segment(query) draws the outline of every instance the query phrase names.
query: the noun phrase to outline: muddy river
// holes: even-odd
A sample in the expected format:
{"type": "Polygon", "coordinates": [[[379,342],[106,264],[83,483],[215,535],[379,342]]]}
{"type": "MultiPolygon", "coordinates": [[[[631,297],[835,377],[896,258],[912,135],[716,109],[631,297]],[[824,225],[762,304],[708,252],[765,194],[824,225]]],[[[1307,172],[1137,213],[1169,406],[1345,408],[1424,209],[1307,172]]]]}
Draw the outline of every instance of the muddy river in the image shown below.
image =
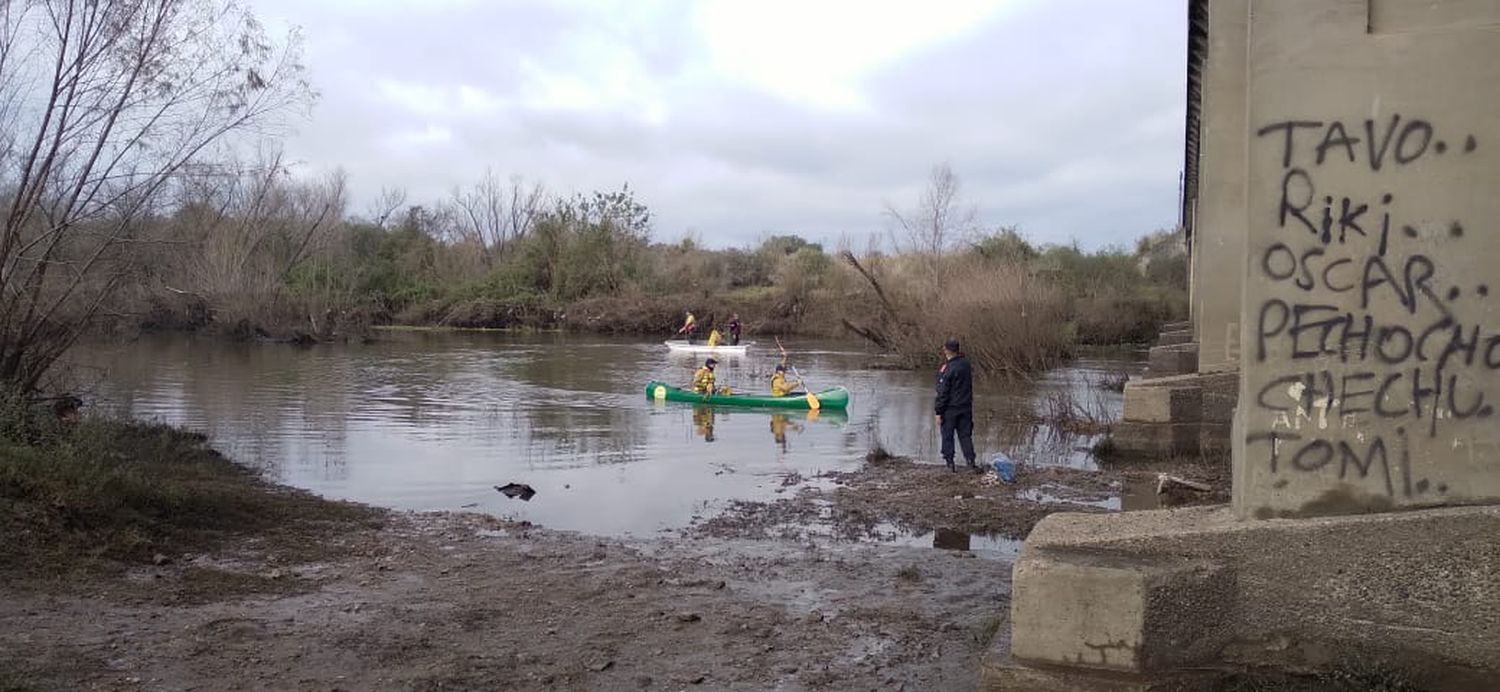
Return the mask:
{"type": "MultiPolygon", "coordinates": [[[[645,396],[644,383],[653,379],[686,384],[697,361],[690,355],[671,354],[660,342],[559,334],[389,331],[373,344],[299,347],[276,344],[236,344],[186,337],[149,337],[126,345],[83,345],[74,355],[74,373],[101,409],[203,431],[230,457],[264,471],[269,478],[327,496],[402,509],[480,511],[593,534],[647,536],[680,528],[734,499],[761,500],[774,497],[787,477],[856,468],[876,444],[895,454],[937,462],[931,374],[879,369],[875,356],[849,343],[786,341],[793,362],[815,390],[838,384],[850,389],[847,412],[786,413],[654,403],[645,396]],[[521,482],[536,489],[530,501],[506,497],[495,488],[521,482]]],[[[1098,386],[1104,379],[1139,370],[1142,363],[1129,353],[1088,356],[1031,380],[977,383],[975,439],[982,461],[999,451],[1024,463],[1091,468],[1092,436],[1064,434],[1040,419],[1060,396],[1096,414],[1118,416],[1121,395],[1098,386]]],[[[743,357],[723,358],[718,379],[738,390],[764,391],[779,353],[756,345],[743,357]]]]}

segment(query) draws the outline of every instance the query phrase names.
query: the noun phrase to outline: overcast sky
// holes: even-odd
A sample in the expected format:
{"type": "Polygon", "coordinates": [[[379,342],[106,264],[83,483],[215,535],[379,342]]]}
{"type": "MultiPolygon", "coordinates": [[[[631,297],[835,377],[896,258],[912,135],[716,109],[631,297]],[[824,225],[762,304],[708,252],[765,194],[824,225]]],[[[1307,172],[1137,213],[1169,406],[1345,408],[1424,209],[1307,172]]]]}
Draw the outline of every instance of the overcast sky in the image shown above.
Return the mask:
{"type": "Polygon", "coordinates": [[[1186,0],[253,0],[255,13],[274,31],[299,25],[305,36],[305,61],[322,98],[285,147],[306,173],[342,167],[348,172],[357,214],[383,186],[406,188],[413,203],[441,198],[492,168],[504,177],[519,174],[561,192],[615,189],[627,181],[655,215],[655,239],[671,241],[692,233],[710,246],[742,246],[772,233],[795,233],[826,242],[886,233],[883,202],[912,206],[934,163],[950,162],[984,226],[1016,225],[1036,242],[1078,242],[1088,248],[1128,243],[1144,232],[1175,225],[1182,146],[1186,0]]]}

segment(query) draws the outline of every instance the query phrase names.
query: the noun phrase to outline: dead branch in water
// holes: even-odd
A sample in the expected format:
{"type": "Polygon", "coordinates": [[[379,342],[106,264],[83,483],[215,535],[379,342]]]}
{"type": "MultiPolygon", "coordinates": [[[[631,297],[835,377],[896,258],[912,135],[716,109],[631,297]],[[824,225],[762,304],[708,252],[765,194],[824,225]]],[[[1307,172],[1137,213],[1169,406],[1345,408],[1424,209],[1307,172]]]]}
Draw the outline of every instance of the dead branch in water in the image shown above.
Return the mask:
{"type": "Polygon", "coordinates": [[[874,328],[861,327],[852,323],[846,318],[841,318],[841,322],[846,329],[864,338],[874,344],[883,348],[887,348],[890,346],[889,339],[880,331],[874,328]]]}
{"type": "Polygon", "coordinates": [[[845,250],[840,253],[842,258],[850,265],[869,283],[876,293],[883,307],[887,314],[894,315],[896,311],[880,282],[872,273],[862,265],[851,251],[845,250]]]}

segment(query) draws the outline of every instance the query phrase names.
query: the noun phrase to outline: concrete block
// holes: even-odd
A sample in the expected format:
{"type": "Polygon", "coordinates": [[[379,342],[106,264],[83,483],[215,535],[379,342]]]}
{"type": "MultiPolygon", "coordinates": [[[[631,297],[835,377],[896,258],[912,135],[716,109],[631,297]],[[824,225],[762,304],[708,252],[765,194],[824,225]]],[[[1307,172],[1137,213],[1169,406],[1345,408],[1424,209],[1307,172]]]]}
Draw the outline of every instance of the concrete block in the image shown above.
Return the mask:
{"type": "Polygon", "coordinates": [[[1235,408],[1238,404],[1240,375],[1237,371],[1200,374],[1197,381],[1201,391],[1201,419],[1206,422],[1221,423],[1227,424],[1232,422],[1235,408]]]}
{"type": "Polygon", "coordinates": [[[1211,561],[1182,561],[1123,555],[1107,555],[1082,551],[1045,551],[1023,557],[1013,571],[1011,653],[1017,659],[1029,663],[1058,664],[1131,672],[1160,670],[1194,663],[1219,649],[1227,641],[1217,633],[1219,618],[1182,616],[1177,607],[1162,608],[1161,603],[1188,604],[1211,612],[1231,594],[1228,572],[1211,561]]]}
{"type": "Polygon", "coordinates": [[[1008,641],[1002,637],[997,637],[996,642],[981,662],[980,689],[986,692],[1148,692],[1154,690],[1177,692],[1212,692],[1220,689],[1218,671],[1190,671],[1165,674],[1156,673],[1136,674],[1090,669],[1026,665],[1010,656],[1008,641]]]}
{"type": "Polygon", "coordinates": [[[1113,446],[1112,453],[1119,457],[1124,458],[1154,457],[1158,458],[1196,454],[1199,450],[1199,423],[1151,423],[1126,420],[1116,424],[1110,431],[1110,439],[1113,446]]]}
{"type": "Polygon", "coordinates": [[[1195,377],[1187,377],[1184,382],[1170,386],[1154,385],[1151,380],[1127,382],[1124,391],[1123,420],[1135,422],[1158,423],[1185,423],[1199,421],[1202,413],[1202,391],[1195,377]]]}
{"type": "Polygon", "coordinates": [[[1165,346],[1155,346],[1150,349],[1148,359],[1148,371],[1145,377],[1152,378],[1196,373],[1198,358],[1198,347],[1196,343],[1189,343],[1165,346]]]}
{"type": "Polygon", "coordinates": [[[1198,450],[1200,454],[1221,456],[1227,464],[1232,448],[1232,422],[1203,421],[1199,423],[1198,440],[1198,450]]]}
{"type": "Polygon", "coordinates": [[[1164,331],[1159,334],[1157,344],[1160,345],[1177,345],[1189,343],[1194,341],[1194,333],[1190,330],[1179,330],[1175,331],[1164,331]]]}
{"type": "Polygon", "coordinates": [[[1243,522],[1226,506],[1105,514],[1053,514],[1035,526],[1014,569],[1012,651],[1017,660],[1086,668],[1137,666],[1138,670],[1243,666],[1328,668],[1369,660],[1409,677],[1416,688],[1435,690],[1500,689],[1500,540],[1500,506],[1447,508],[1371,515],[1243,522]],[[1164,658],[1152,657],[1157,644],[1192,633],[1190,621],[1214,623],[1205,633],[1164,658]],[[1140,642],[1134,651],[1109,649],[1104,659],[1092,646],[1140,642]],[[1053,574],[1068,589],[1036,587],[1035,580],[1053,574]],[[1140,592],[1162,596],[1138,607],[1140,592]],[[1105,569],[1135,571],[1135,577],[1101,573],[1105,569]],[[1190,567],[1209,570],[1197,577],[1190,567]]]}

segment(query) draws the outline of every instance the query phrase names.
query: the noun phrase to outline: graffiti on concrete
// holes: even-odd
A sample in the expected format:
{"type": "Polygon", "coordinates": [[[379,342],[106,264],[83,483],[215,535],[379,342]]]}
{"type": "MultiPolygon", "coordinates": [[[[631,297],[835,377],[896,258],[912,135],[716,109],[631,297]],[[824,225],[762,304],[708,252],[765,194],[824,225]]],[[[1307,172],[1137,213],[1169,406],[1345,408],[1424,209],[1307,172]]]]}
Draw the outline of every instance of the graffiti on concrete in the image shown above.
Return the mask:
{"type": "Polygon", "coordinates": [[[1411,461],[1413,436],[1436,438],[1448,427],[1495,417],[1495,399],[1476,374],[1500,369],[1500,328],[1462,317],[1464,302],[1484,300],[1490,292],[1484,277],[1446,277],[1434,253],[1439,244],[1463,241],[1464,220],[1403,216],[1401,191],[1322,182],[1333,168],[1378,174],[1451,156],[1475,156],[1481,144],[1472,133],[1450,137],[1429,120],[1394,114],[1384,118],[1345,121],[1291,120],[1268,123],[1256,131],[1255,146],[1273,146],[1281,162],[1280,191],[1271,214],[1259,217],[1276,229],[1271,242],[1252,251],[1252,280],[1273,284],[1275,294],[1252,308],[1247,356],[1277,368],[1246,391],[1252,410],[1244,436],[1250,463],[1265,464],[1273,475],[1326,474],[1343,481],[1362,482],[1368,492],[1406,499],[1448,492],[1446,483],[1413,476],[1411,461]]]}

